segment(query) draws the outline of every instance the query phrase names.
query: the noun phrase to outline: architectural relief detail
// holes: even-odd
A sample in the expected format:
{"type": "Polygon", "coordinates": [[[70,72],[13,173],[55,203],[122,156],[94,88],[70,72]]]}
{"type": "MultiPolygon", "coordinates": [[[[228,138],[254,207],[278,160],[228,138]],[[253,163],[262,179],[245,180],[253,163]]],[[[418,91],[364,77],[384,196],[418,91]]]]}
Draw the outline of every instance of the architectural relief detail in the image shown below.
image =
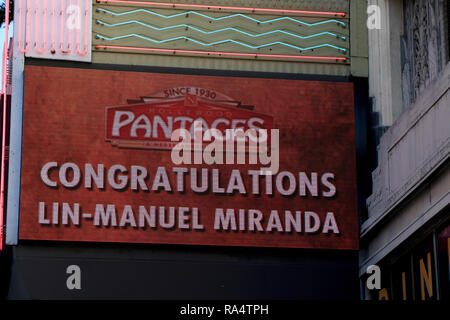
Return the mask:
{"type": "Polygon", "coordinates": [[[402,58],[402,76],[403,106],[404,108],[413,103],[423,90],[435,79],[445,66],[448,60],[448,57],[445,34],[446,23],[444,14],[446,5],[444,0],[409,0],[404,2],[404,35],[401,40],[402,58]]]}
{"type": "Polygon", "coordinates": [[[450,158],[450,128],[447,123],[450,116],[450,93],[449,89],[450,77],[450,64],[448,64],[429,85],[417,98],[413,104],[401,114],[394,125],[390,127],[382,137],[378,146],[378,167],[372,172],[373,192],[366,202],[368,209],[368,220],[364,222],[361,228],[362,235],[366,233],[388,214],[410,194],[421,185],[430,174],[442,164],[450,158]]]}

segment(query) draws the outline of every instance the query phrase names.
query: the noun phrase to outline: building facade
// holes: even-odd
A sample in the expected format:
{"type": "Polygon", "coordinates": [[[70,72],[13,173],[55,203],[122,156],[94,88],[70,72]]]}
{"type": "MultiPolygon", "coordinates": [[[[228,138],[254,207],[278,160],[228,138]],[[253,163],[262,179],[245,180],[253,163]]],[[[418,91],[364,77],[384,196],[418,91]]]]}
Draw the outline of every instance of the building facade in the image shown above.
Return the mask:
{"type": "Polygon", "coordinates": [[[0,257],[2,296],[11,299],[330,299],[449,300],[450,275],[449,206],[450,193],[449,6],[445,0],[306,0],[296,1],[196,0],[155,2],[146,0],[21,0],[15,2],[11,76],[6,87],[11,93],[10,132],[6,187],[5,249],[0,257]],[[185,129],[195,137],[195,122],[205,129],[277,129],[280,135],[269,138],[280,143],[254,152],[250,143],[241,153],[232,148],[232,160],[218,158],[216,151],[208,153],[214,160],[194,158],[212,146],[195,150],[190,163],[172,157],[174,130],[185,129]],[[381,288],[370,291],[366,284],[372,264],[381,267],[381,288]],[[270,165],[271,175],[261,174],[259,170],[270,165]]]}
{"type": "MultiPolygon", "coordinates": [[[[352,0],[296,1],[192,0],[171,2],[82,0],[36,1],[15,1],[10,147],[5,241],[10,264],[9,299],[137,299],[359,299],[358,271],[359,224],[370,190],[367,123],[368,83],[368,55],[365,2],[352,0]],[[170,157],[171,133],[176,128],[187,128],[196,118],[203,128],[279,129],[279,164],[273,175],[259,175],[254,163],[174,165],[170,157]],[[76,274],[81,275],[80,282],[72,282],[76,274]]],[[[254,154],[250,148],[244,154],[254,154]]]]}
{"type": "Polygon", "coordinates": [[[372,172],[373,187],[372,194],[367,200],[368,215],[361,227],[360,273],[362,284],[362,294],[367,299],[422,300],[449,299],[449,223],[450,177],[449,156],[450,128],[449,124],[450,114],[449,86],[450,82],[448,6],[448,1],[403,1],[369,1],[379,10],[380,28],[369,30],[369,87],[371,103],[372,136],[377,146],[376,169],[372,172]],[[371,265],[377,265],[381,268],[382,284],[380,290],[369,290],[363,285],[367,275],[366,270],[371,265]]]}

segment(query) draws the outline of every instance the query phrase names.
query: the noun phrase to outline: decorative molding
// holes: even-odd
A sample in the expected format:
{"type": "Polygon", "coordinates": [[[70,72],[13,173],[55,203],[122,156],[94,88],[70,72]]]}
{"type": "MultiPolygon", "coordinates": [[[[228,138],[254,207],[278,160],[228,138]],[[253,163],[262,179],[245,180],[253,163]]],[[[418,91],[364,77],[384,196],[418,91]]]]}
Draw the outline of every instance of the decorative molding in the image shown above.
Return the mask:
{"type": "Polygon", "coordinates": [[[402,59],[402,82],[403,104],[404,108],[408,107],[443,69],[447,62],[447,49],[445,33],[446,25],[445,16],[441,13],[445,11],[445,0],[409,0],[404,2],[404,34],[401,39],[402,59]]]}
{"type": "Polygon", "coordinates": [[[370,230],[388,215],[432,173],[450,158],[450,126],[448,126],[450,98],[450,63],[446,67],[437,78],[435,78],[416,100],[397,120],[382,137],[378,150],[378,167],[372,172],[373,186],[373,193],[366,201],[370,218],[361,225],[361,237],[367,235],[370,230]]]}

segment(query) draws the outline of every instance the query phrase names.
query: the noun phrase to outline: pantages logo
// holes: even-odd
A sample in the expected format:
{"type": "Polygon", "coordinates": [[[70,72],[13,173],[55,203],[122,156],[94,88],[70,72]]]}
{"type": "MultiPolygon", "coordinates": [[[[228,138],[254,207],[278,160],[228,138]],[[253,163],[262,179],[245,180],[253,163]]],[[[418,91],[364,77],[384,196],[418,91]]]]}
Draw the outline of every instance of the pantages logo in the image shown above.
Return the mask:
{"type": "Polygon", "coordinates": [[[111,142],[113,146],[124,148],[139,148],[171,150],[178,144],[172,140],[173,133],[179,130],[188,130],[193,138],[195,129],[200,125],[202,131],[215,130],[222,132],[230,130],[247,132],[252,129],[256,131],[269,130],[273,128],[273,117],[252,111],[253,107],[244,104],[216,91],[195,87],[179,87],[164,90],[150,96],[143,97],[139,100],[128,100],[128,105],[106,107],[106,140],[111,142]]]}
{"type": "Polygon", "coordinates": [[[106,140],[111,142],[114,146],[125,148],[141,148],[171,150],[171,158],[173,163],[177,165],[184,164],[256,164],[269,165],[269,167],[261,167],[261,174],[276,174],[279,168],[279,135],[277,129],[273,129],[273,117],[252,111],[253,106],[247,106],[224,95],[210,90],[194,87],[177,87],[163,91],[148,97],[141,97],[140,101],[131,100],[127,106],[106,107],[106,140]]]}

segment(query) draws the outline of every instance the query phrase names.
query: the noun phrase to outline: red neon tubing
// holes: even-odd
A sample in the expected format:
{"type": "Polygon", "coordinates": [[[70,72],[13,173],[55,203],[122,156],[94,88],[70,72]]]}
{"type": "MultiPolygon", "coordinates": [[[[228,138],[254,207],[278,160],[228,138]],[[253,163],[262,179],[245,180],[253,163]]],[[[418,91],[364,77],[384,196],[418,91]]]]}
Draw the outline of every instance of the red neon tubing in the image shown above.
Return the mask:
{"type": "MultiPolygon", "coordinates": [[[[72,45],[72,30],[69,26],[68,30],[69,29],[68,47],[68,49],[66,53],[69,54],[73,51],[71,51],[72,45]]],[[[69,8],[73,7],[72,6],[72,0],[69,0],[69,8]]],[[[71,17],[73,13],[71,13],[70,15],[71,17]]]]}
{"type": "MultiPolygon", "coordinates": [[[[12,56],[14,44],[14,41],[9,42],[11,43],[11,46],[9,54],[9,61],[11,61],[11,69],[12,67],[12,56]]],[[[9,91],[10,96],[12,92],[12,85],[10,82],[9,91]]]]}
{"type": "Polygon", "coordinates": [[[60,25],[60,50],[62,54],[64,51],[64,37],[63,39],[64,33],[64,20],[65,8],[64,6],[65,0],[61,0],[60,17],[61,20],[60,25]]]}
{"type": "Polygon", "coordinates": [[[18,49],[20,53],[25,53],[29,51],[29,28],[30,14],[29,10],[30,6],[30,0],[27,0],[27,12],[26,10],[27,17],[25,37],[26,44],[25,48],[22,48],[22,22],[23,0],[20,0],[19,3],[19,40],[18,38],[19,44],[18,49]]]}
{"type": "Polygon", "coordinates": [[[1,89],[0,94],[3,95],[5,94],[4,85],[4,76],[3,76],[5,72],[6,66],[6,45],[4,45],[2,53],[2,85],[1,89]]]}
{"type": "Polygon", "coordinates": [[[52,0],[52,20],[51,37],[51,52],[54,53],[55,51],[55,0],[52,0]]]}
{"type": "Polygon", "coordinates": [[[120,49],[125,50],[146,51],[155,52],[178,53],[189,53],[193,54],[216,55],[241,56],[252,57],[259,57],[282,58],[304,59],[323,60],[332,60],[345,61],[348,59],[344,57],[332,57],[310,56],[282,55],[266,54],[239,53],[231,52],[225,52],[203,51],[186,50],[174,49],[146,48],[138,47],[114,46],[102,45],[97,45],[95,49],[120,49]]]}
{"type": "MultiPolygon", "coordinates": [[[[5,169],[6,147],[6,124],[7,116],[6,118],[7,104],[7,96],[6,92],[7,88],[6,62],[6,54],[4,54],[3,61],[2,88],[3,86],[3,110],[2,143],[1,171],[0,192],[0,250],[3,250],[3,240],[4,218],[4,207],[5,181],[5,169]]],[[[4,52],[7,48],[9,43],[8,39],[9,37],[9,1],[5,1],[5,33],[4,52]]]]}
{"type": "Polygon", "coordinates": [[[294,13],[301,14],[324,15],[328,15],[345,17],[347,13],[341,12],[330,12],[314,11],[278,9],[258,8],[241,7],[223,6],[200,5],[192,4],[173,3],[151,2],[134,1],[122,0],[97,0],[97,3],[107,3],[128,4],[132,4],[160,6],[165,6],[174,8],[178,6],[179,7],[193,8],[208,9],[219,9],[245,11],[259,12],[282,13],[294,13]]]}
{"type": "Polygon", "coordinates": [[[35,12],[35,51],[39,54],[41,54],[45,52],[46,46],[46,39],[47,19],[47,0],[44,0],[44,13],[43,34],[43,45],[42,49],[39,49],[39,37],[38,26],[39,6],[39,0],[34,1],[36,5],[35,12]]]}
{"type": "MultiPolygon", "coordinates": [[[[80,31],[78,27],[77,29],[77,54],[80,55],[86,55],[88,52],[88,26],[89,8],[89,4],[88,0],[85,0],[85,33],[84,37],[85,41],[85,49],[82,53],[80,50],[80,31]]],[[[78,6],[80,9],[80,0],[78,0],[78,6]]]]}
{"type": "MultiPolygon", "coordinates": [[[[65,1],[67,0],[61,0],[61,15],[60,34],[60,50],[61,54],[70,54],[71,52],[71,47],[72,35],[70,27],[69,29],[68,49],[69,50],[65,51],[64,50],[64,25],[65,19],[64,21],[65,13],[65,1]]],[[[72,0],[70,0],[69,4],[69,8],[72,4],[72,0]]]]}

